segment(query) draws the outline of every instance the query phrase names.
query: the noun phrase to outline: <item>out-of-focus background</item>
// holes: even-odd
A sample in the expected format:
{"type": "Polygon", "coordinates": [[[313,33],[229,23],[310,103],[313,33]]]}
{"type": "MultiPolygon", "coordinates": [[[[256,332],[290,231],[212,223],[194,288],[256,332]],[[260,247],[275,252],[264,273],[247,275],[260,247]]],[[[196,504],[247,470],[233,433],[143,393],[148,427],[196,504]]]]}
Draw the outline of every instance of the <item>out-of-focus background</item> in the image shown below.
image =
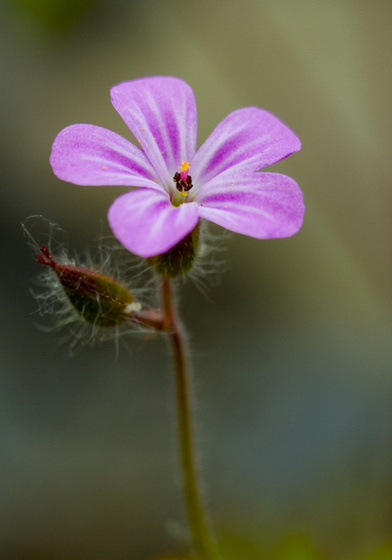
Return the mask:
{"type": "Polygon", "coordinates": [[[250,104],[270,110],[288,124],[303,141],[303,150],[272,168],[295,178],[303,190],[307,209],[303,229],[292,239],[260,241],[230,234],[223,238],[225,269],[205,297],[192,282],[183,288],[182,312],[189,329],[193,349],[199,449],[210,516],[220,540],[230,551],[243,542],[238,558],[262,558],[262,549],[271,550],[291,534],[299,534],[335,559],[366,554],[392,535],[392,455],[391,254],[392,247],[391,98],[392,3],[388,0],[295,0],[205,1],[3,0],[0,5],[1,187],[1,375],[0,558],[18,560],[30,559],[143,560],[186,549],[187,525],[181,496],[176,452],[173,386],[169,356],[163,340],[133,341],[117,355],[110,342],[69,357],[68,348],[57,344],[59,333],[43,332],[29,288],[39,271],[19,226],[29,215],[42,214],[68,231],[70,252],[94,246],[100,233],[109,233],[105,215],[110,202],[125,189],[76,187],[57,180],[47,162],[54,136],[65,126],[82,121],[103,126],[132,137],[110,103],[109,88],[120,81],[156,74],[180,76],[194,88],[199,112],[199,145],[227,113],[250,104]]]}

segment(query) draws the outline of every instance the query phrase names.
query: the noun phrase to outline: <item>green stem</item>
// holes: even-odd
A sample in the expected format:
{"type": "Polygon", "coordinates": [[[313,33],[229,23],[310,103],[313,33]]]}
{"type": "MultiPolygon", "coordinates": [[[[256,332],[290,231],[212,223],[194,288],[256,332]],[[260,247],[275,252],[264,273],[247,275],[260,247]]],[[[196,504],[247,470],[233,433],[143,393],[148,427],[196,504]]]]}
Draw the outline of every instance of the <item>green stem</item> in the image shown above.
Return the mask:
{"type": "Polygon", "coordinates": [[[185,498],[194,544],[197,560],[217,560],[221,558],[214,540],[209,530],[202,504],[197,479],[194,452],[189,375],[186,352],[186,345],[182,328],[177,318],[172,294],[170,278],[163,276],[161,282],[161,288],[162,308],[165,326],[170,336],[175,368],[178,411],[178,418],[180,442],[181,463],[183,475],[185,498]]]}

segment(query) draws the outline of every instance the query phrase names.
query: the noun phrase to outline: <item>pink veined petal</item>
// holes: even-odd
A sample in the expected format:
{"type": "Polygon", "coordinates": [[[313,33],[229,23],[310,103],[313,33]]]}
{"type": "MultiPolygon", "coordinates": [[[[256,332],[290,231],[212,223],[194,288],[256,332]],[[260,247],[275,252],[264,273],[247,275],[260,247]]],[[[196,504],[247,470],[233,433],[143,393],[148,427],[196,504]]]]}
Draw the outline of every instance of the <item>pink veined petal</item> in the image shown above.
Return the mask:
{"type": "Polygon", "coordinates": [[[192,177],[194,185],[200,185],[210,180],[219,174],[227,171],[231,174],[254,172],[280,161],[301,148],[301,142],[291,130],[275,116],[267,111],[254,107],[247,107],[235,111],[230,114],[219,124],[197,152],[192,162],[192,177]]]}
{"type": "Polygon", "coordinates": [[[84,124],[75,124],[64,129],[57,136],[53,144],[50,160],[54,173],[61,179],[75,184],[96,186],[101,185],[118,185],[140,187],[146,187],[163,190],[157,181],[157,176],[149,161],[141,150],[126,139],[111,131],[94,125],[84,124]]]}
{"type": "Polygon", "coordinates": [[[199,206],[195,203],[185,203],[177,207],[173,206],[170,201],[169,196],[164,193],[147,189],[139,189],[127,193],[116,199],[109,209],[108,216],[109,223],[114,234],[125,247],[131,252],[142,257],[146,258],[167,252],[195,228],[199,220],[199,206]]]}
{"type": "Polygon", "coordinates": [[[164,185],[173,185],[173,177],[179,166],[183,160],[190,162],[196,150],[197,122],[197,110],[193,92],[189,85],[179,79],[171,77],[150,77],[118,84],[111,89],[111,99],[113,105],[130,129],[158,174],[164,185]]]}
{"type": "Polygon", "coordinates": [[[227,174],[218,176],[207,185],[198,195],[198,200],[201,205],[199,212],[200,216],[232,231],[259,239],[279,238],[292,236],[301,228],[305,210],[302,193],[296,182],[288,176],[276,173],[260,172],[262,173],[254,173],[240,177],[236,176],[230,179],[227,174]]]}

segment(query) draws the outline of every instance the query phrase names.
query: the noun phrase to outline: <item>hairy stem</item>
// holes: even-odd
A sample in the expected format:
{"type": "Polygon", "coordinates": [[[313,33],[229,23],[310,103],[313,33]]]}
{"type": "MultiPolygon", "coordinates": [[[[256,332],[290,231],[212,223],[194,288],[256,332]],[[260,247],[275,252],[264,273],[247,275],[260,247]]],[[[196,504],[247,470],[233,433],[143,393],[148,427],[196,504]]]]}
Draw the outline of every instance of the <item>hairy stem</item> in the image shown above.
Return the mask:
{"type": "Polygon", "coordinates": [[[189,373],[185,342],[183,330],[176,316],[175,304],[173,299],[171,281],[168,277],[164,276],[161,281],[162,312],[163,312],[165,328],[170,336],[175,369],[177,396],[181,462],[183,478],[185,498],[194,544],[197,560],[220,560],[220,555],[214,540],[209,530],[202,504],[197,478],[193,438],[191,401],[189,373]]]}

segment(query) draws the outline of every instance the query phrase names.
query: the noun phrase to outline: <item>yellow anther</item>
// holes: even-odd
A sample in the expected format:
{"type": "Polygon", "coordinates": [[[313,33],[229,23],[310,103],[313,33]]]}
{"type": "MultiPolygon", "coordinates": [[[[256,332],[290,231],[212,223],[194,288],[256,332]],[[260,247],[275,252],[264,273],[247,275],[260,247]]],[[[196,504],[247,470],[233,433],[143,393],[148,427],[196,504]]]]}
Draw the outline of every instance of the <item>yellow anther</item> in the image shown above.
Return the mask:
{"type": "Polygon", "coordinates": [[[187,172],[190,166],[190,162],[182,161],[180,167],[179,165],[179,170],[182,172],[187,172]]]}

